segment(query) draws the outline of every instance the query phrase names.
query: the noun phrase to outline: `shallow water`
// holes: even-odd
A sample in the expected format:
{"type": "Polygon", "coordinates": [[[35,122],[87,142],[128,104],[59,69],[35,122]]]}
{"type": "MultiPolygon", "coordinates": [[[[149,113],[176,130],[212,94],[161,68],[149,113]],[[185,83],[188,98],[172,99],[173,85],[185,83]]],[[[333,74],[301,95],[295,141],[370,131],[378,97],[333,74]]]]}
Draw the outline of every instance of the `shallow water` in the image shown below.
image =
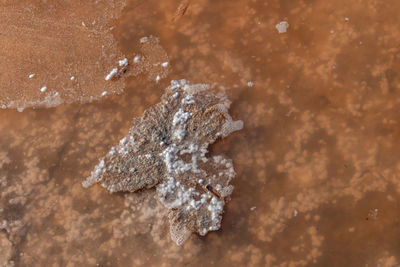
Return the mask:
{"type": "Polygon", "coordinates": [[[123,54],[133,54],[139,50],[139,38],[151,35],[157,36],[170,59],[171,73],[158,83],[149,81],[145,75],[128,78],[124,94],[106,96],[100,101],[87,104],[74,103],[49,109],[0,110],[0,233],[1,263],[19,266],[73,266],[78,265],[101,266],[180,265],[209,266],[399,266],[400,209],[399,144],[399,61],[400,19],[397,14],[400,9],[399,1],[231,1],[192,0],[185,14],[173,23],[172,19],[180,1],[128,1],[113,31],[123,54]],[[170,240],[165,214],[153,197],[154,191],[129,194],[110,194],[98,185],[86,190],[80,185],[103,155],[128,132],[133,118],[141,115],[143,110],[158,102],[170,80],[184,78],[196,83],[207,83],[225,87],[233,103],[230,112],[234,119],[244,120],[245,128],[213,145],[210,154],[224,154],[233,159],[237,176],[231,183],[236,187],[226,207],[221,229],[204,237],[194,235],[180,248],[170,240]],[[287,33],[279,34],[274,26],[284,19],[290,24],[287,33]]]}

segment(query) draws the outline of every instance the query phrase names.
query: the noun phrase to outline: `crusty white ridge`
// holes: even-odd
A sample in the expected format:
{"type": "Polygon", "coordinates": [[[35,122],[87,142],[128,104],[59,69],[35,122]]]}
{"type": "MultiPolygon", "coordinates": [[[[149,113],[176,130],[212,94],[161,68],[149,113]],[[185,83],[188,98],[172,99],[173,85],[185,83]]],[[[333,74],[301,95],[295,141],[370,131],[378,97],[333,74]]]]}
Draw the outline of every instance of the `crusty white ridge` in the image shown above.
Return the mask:
{"type": "Polygon", "coordinates": [[[210,86],[203,84],[190,84],[185,80],[171,81],[171,86],[167,88],[161,102],[145,111],[142,117],[135,119],[128,134],[102,158],[91,174],[83,183],[84,188],[99,183],[111,192],[124,191],[134,192],[144,188],[156,187],[158,200],[169,210],[169,217],[171,237],[178,245],[183,244],[193,231],[204,236],[208,231],[219,230],[222,218],[223,208],[234,189],[230,182],[235,176],[232,161],[221,155],[214,156],[210,158],[206,157],[209,145],[235,131],[242,129],[243,121],[233,121],[228,112],[230,102],[223,93],[210,89],[210,86]]]}

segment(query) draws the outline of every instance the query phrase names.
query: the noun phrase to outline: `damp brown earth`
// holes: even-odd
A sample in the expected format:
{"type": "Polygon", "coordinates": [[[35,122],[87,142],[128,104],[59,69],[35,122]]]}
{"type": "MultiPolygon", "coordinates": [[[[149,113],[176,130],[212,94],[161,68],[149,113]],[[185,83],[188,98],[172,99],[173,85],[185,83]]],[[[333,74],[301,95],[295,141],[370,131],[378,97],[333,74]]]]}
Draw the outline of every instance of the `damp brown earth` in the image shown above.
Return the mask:
{"type": "Polygon", "coordinates": [[[144,36],[156,35],[169,58],[170,74],[156,84],[145,76],[129,77],[123,94],[109,95],[89,104],[71,103],[48,109],[0,109],[0,265],[15,266],[195,266],[392,266],[400,265],[400,188],[399,139],[400,69],[399,52],[400,30],[400,2],[394,0],[332,1],[231,1],[191,0],[185,12],[176,15],[181,1],[140,1],[128,0],[118,20],[113,21],[113,33],[122,53],[128,55],[139,51],[139,40],[144,36]],[[243,120],[245,128],[212,145],[210,154],[223,154],[232,159],[237,174],[232,183],[235,187],[231,200],[226,206],[221,229],[202,237],[194,235],[181,247],[171,241],[165,212],[149,190],[133,194],[111,193],[98,185],[85,190],[81,184],[101,158],[128,132],[133,118],[141,116],[144,110],[157,103],[171,80],[182,78],[197,83],[207,83],[225,87],[232,104],[230,111],[233,118],[243,120]],[[287,33],[278,33],[275,25],[282,21],[288,21],[287,33]]]}

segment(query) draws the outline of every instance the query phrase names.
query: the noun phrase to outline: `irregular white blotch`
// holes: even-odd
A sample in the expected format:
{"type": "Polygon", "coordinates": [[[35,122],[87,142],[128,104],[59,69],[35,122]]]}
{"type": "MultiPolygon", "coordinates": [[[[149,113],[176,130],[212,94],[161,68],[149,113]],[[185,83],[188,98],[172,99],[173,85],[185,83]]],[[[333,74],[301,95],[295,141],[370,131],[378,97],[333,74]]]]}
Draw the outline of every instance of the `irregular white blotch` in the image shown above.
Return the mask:
{"type": "Polygon", "coordinates": [[[248,87],[253,87],[254,86],[254,82],[250,81],[247,83],[248,87]]]}
{"type": "Polygon", "coordinates": [[[172,90],[180,88],[183,88],[187,83],[188,82],[184,79],[180,80],[173,80],[171,81],[171,85],[170,89],[172,90]]]}
{"type": "Polygon", "coordinates": [[[71,76],[70,79],[72,81],[76,78],[73,76],[71,76]]]}
{"type": "Polygon", "coordinates": [[[186,130],[182,128],[180,128],[176,129],[173,133],[173,137],[178,140],[181,141],[185,138],[186,134],[186,130]]]}
{"type": "Polygon", "coordinates": [[[141,43],[145,43],[148,42],[148,37],[142,37],[140,40],[141,43]]]}
{"type": "Polygon", "coordinates": [[[174,115],[173,120],[173,126],[181,125],[186,123],[188,119],[192,116],[192,113],[188,112],[184,112],[183,109],[180,108],[174,115]]]}
{"type": "Polygon", "coordinates": [[[124,67],[122,66],[127,66],[128,64],[128,59],[126,58],[122,59],[124,60],[119,60],[119,66],[124,67]]]}
{"type": "Polygon", "coordinates": [[[169,62],[164,62],[160,65],[163,67],[167,67],[169,64],[169,62]]]}
{"type": "Polygon", "coordinates": [[[36,75],[34,74],[30,74],[28,77],[31,79],[32,78],[36,75]]]}
{"type": "Polygon", "coordinates": [[[138,63],[140,60],[140,56],[135,56],[133,60],[135,62],[133,63],[138,63]]]}
{"type": "Polygon", "coordinates": [[[103,91],[101,95],[102,96],[104,96],[108,94],[108,92],[107,91],[103,91]]]}
{"type": "Polygon", "coordinates": [[[45,92],[47,89],[46,85],[45,87],[44,85],[40,90],[41,92],[45,92]]]}
{"type": "Polygon", "coordinates": [[[282,33],[286,33],[289,26],[289,23],[286,21],[283,21],[279,22],[277,25],[276,23],[276,28],[280,34],[282,33]]]}
{"type": "Polygon", "coordinates": [[[184,105],[195,104],[195,99],[194,101],[193,95],[192,95],[188,94],[190,95],[185,96],[181,101],[182,104],[184,105]]]}

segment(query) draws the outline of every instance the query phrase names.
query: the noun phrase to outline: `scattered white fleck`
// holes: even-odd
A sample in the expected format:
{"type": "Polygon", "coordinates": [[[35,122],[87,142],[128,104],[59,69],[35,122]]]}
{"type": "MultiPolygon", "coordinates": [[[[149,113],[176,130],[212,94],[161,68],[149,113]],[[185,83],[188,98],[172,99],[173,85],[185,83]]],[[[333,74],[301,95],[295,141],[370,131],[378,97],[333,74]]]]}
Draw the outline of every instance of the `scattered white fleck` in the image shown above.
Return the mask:
{"type": "Polygon", "coordinates": [[[169,62],[164,62],[160,65],[163,67],[167,67],[169,64],[169,62]]]}
{"type": "Polygon", "coordinates": [[[250,81],[247,83],[248,88],[249,87],[253,87],[254,86],[254,82],[250,81]]]}
{"type": "Polygon", "coordinates": [[[126,58],[122,59],[124,60],[119,60],[119,66],[123,67],[121,66],[127,66],[128,64],[128,59],[126,58]]]}
{"type": "Polygon", "coordinates": [[[253,211],[257,208],[254,206],[249,209],[252,211],[253,211]]]}
{"type": "Polygon", "coordinates": [[[20,108],[22,107],[18,108],[17,107],[18,112],[23,112],[24,110],[24,108],[20,108]]]}
{"type": "Polygon", "coordinates": [[[276,28],[280,34],[282,33],[286,33],[289,26],[289,23],[286,21],[283,21],[279,22],[277,25],[276,23],[276,28]]]}
{"type": "Polygon", "coordinates": [[[74,76],[71,76],[70,80],[72,81],[76,78],[74,76]]]}
{"type": "Polygon", "coordinates": [[[45,92],[47,89],[46,85],[45,87],[44,85],[40,90],[41,92],[45,92]]]}
{"type": "Polygon", "coordinates": [[[34,74],[29,74],[29,76],[28,76],[30,79],[34,77],[36,75],[34,74]]]}
{"type": "Polygon", "coordinates": [[[293,211],[293,215],[296,217],[298,215],[298,211],[296,209],[293,211]]]}
{"type": "Polygon", "coordinates": [[[133,60],[136,64],[137,63],[140,61],[140,56],[135,56],[133,60]]]}
{"type": "Polygon", "coordinates": [[[117,68],[113,68],[109,74],[105,77],[105,80],[109,81],[107,80],[109,80],[117,74],[118,70],[117,68]]]}
{"type": "Polygon", "coordinates": [[[107,91],[103,91],[101,95],[102,96],[104,96],[108,94],[108,92],[107,91]]]}

